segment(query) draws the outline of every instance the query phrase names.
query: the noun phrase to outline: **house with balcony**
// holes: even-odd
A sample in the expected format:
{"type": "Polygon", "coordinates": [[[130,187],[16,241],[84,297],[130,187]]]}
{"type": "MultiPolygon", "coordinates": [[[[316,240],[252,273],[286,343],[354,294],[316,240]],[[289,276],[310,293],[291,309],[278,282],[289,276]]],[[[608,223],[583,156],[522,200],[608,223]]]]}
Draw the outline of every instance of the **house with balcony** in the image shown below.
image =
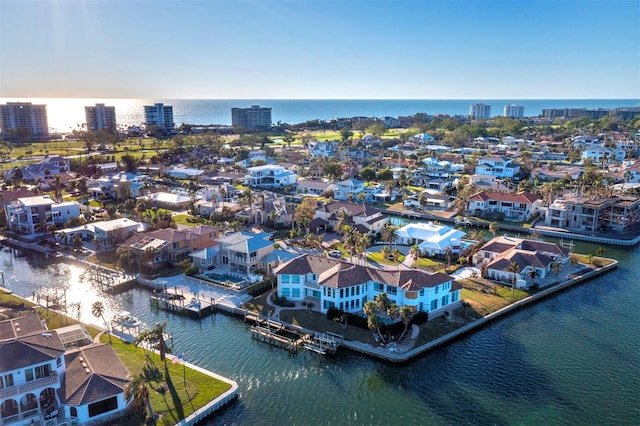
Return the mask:
{"type": "Polygon", "coordinates": [[[486,157],[479,158],[475,171],[476,174],[489,175],[501,178],[513,178],[520,172],[520,166],[507,157],[497,156],[490,156],[486,157]]]}
{"type": "Polygon", "coordinates": [[[143,229],[140,223],[127,218],[121,218],[107,221],[91,223],[93,230],[93,234],[94,240],[99,247],[106,248],[112,248],[123,242],[134,234],[143,229]]]}
{"type": "Polygon", "coordinates": [[[497,215],[503,215],[505,220],[522,222],[528,220],[533,216],[538,213],[539,207],[539,200],[538,196],[532,193],[528,192],[508,193],[502,192],[482,191],[470,196],[468,202],[467,213],[473,216],[491,218],[497,215]]]}
{"type": "Polygon", "coordinates": [[[201,225],[194,227],[179,225],[178,229],[166,228],[139,234],[132,237],[122,244],[130,247],[131,254],[134,264],[139,264],[149,270],[154,271],[168,264],[177,265],[182,261],[189,258],[193,253],[219,245],[216,240],[219,236],[219,229],[206,225],[201,225]]]}
{"type": "Polygon", "coordinates": [[[9,229],[23,234],[30,235],[41,234],[45,233],[46,229],[54,224],[52,207],[56,204],[52,198],[46,194],[42,196],[36,196],[19,198],[5,206],[5,212],[9,229]]]}
{"type": "Polygon", "coordinates": [[[316,209],[312,220],[309,225],[311,232],[332,231],[336,230],[338,224],[341,220],[342,216],[346,216],[346,223],[362,233],[374,236],[381,233],[387,218],[380,210],[367,205],[343,202],[332,202],[321,206],[316,209]]]}
{"type": "Polygon", "coordinates": [[[217,239],[220,248],[216,264],[226,269],[226,272],[232,275],[238,275],[243,277],[257,273],[260,268],[260,263],[264,257],[273,252],[274,248],[270,233],[253,233],[240,231],[230,234],[217,239]]]}
{"type": "Polygon", "coordinates": [[[597,197],[593,198],[579,197],[571,197],[555,200],[548,208],[545,217],[545,224],[569,230],[590,232],[603,231],[616,231],[621,232],[640,222],[640,198],[631,196],[613,196],[611,197],[597,197]]]}
{"type": "Polygon", "coordinates": [[[353,178],[342,181],[336,183],[337,187],[334,191],[334,199],[342,201],[357,201],[359,194],[365,191],[365,182],[361,180],[353,178]]]}
{"type": "Polygon", "coordinates": [[[57,175],[68,173],[70,170],[69,160],[59,155],[47,155],[38,162],[23,167],[22,172],[23,176],[26,181],[35,181],[39,179],[45,179],[57,175]]]}
{"type": "Polygon", "coordinates": [[[112,421],[121,416],[128,405],[123,394],[128,381],[129,373],[111,347],[105,344],[96,344],[66,351],[61,334],[56,330],[47,330],[36,313],[0,322],[0,424],[25,425],[36,424],[50,426],[74,422],[78,424],[112,421]]]}
{"type": "Polygon", "coordinates": [[[460,307],[460,291],[463,286],[450,276],[440,273],[432,274],[415,269],[383,270],[336,260],[323,256],[305,254],[287,262],[275,269],[274,273],[277,278],[277,295],[292,301],[312,300],[319,306],[321,313],[325,313],[332,307],[355,314],[361,314],[364,304],[382,293],[386,293],[391,302],[401,307],[408,307],[415,312],[423,311],[429,313],[430,318],[460,307]]]}
{"type": "Polygon", "coordinates": [[[264,165],[260,166],[250,167],[247,170],[248,174],[244,176],[244,184],[252,187],[271,188],[282,188],[286,186],[295,185],[297,180],[297,174],[279,165],[264,165]]]}
{"type": "Polygon", "coordinates": [[[307,148],[309,151],[309,155],[313,158],[317,157],[332,158],[338,156],[340,148],[338,141],[316,141],[307,143],[307,148]]]}

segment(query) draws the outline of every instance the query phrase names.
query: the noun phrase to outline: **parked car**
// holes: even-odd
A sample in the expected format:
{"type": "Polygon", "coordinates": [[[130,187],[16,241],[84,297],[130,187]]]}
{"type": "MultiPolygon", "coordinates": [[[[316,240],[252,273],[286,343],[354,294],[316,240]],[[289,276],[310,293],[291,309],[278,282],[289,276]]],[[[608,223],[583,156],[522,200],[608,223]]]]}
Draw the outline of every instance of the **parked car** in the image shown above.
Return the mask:
{"type": "Polygon", "coordinates": [[[328,256],[335,259],[340,259],[342,256],[342,252],[341,252],[338,250],[332,250],[328,252],[328,256]]]}

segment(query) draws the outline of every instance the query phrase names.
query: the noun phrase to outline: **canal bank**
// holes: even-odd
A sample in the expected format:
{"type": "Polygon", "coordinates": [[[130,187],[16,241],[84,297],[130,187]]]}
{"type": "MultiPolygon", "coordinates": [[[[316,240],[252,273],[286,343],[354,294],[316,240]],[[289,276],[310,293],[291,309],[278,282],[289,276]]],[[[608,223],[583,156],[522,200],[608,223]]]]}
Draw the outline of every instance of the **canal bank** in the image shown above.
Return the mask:
{"type": "Polygon", "coordinates": [[[403,363],[443,345],[447,344],[490,323],[516,311],[525,306],[542,300],[552,295],[611,271],[618,267],[618,262],[612,259],[608,259],[611,263],[578,276],[569,277],[560,283],[550,286],[499,310],[474,321],[418,347],[413,348],[403,352],[397,350],[397,346],[393,346],[391,350],[380,347],[375,347],[360,342],[346,341],[342,342],[342,346],[357,352],[396,363],[403,363]]]}
{"type": "MultiPolygon", "coordinates": [[[[611,426],[640,424],[637,399],[640,389],[640,332],[637,319],[640,314],[640,247],[629,249],[607,247],[607,256],[620,260],[618,269],[550,296],[542,303],[533,303],[485,326],[401,364],[382,361],[347,350],[340,350],[332,358],[306,352],[293,356],[287,352],[251,339],[250,330],[243,322],[226,315],[215,315],[198,320],[154,308],[149,299],[149,291],[137,288],[115,295],[104,294],[77,280],[82,271],[66,264],[52,264],[41,256],[8,251],[0,252],[0,267],[5,272],[6,286],[22,296],[31,297],[32,291],[68,285],[69,302],[82,302],[82,320],[86,323],[96,322],[90,311],[91,302],[99,300],[106,306],[108,316],[123,309],[137,313],[138,318],[148,324],[165,323],[175,338],[174,354],[183,354],[187,361],[236,381],[239,387],[238,400],[200,422],[206,424],[354,425],[366,423],[449,426],[453,424],[500,425],[578,424],[611,426]]],[[[597,247],[580,243],[580,252],[593,253],[597,247]]]]}

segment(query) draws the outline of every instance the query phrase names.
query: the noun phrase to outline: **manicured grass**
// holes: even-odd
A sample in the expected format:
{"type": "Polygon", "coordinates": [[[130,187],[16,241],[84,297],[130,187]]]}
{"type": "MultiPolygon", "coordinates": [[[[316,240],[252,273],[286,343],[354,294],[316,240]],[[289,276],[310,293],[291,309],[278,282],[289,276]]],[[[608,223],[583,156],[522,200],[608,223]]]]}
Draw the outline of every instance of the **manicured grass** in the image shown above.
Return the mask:
{"type": "Polygon", "coordinates": [[[391,261],[393,260],[388,260],[384,258],[382,252],[373,252],[375,253],[370,253],[367,257],[367,261],[382,264],[393,265],[397,265],[402,262],[405,258],[405,256],[404,255],[400,255],[397,262],[391,261]]]}
{"type": "Polygon", "coordinates": [[[179,224],[189,226],[195,226],[199,225],[199,223],[193,221],[193,217],[191,215],[187,214],[181,214],[173,216],[173,218],[177,226],[179,224]]]}
{"type": "MultiPolygon", "coordinates": [[[[162,425],[173,425],[194,412],[225,392],[230,389],[230,385],[226,383],[192,369],[183,367],[182,363],[172,363],[168,358],[165,365],[156,353],[147,353],[140,347],[112,338],[112,347],[129,371],[132,376],[142,373],[149,379],[149,391],[151,404],[155,413],[160,414],[162,418],[157,422],[162,425]],[[184,385],[186,377],[186,390],[184,385]]],[[[103,334],[100,341],[107,343],[108,337],[103,334]]]]}
{"type": "Polygon", "coordinates": [[[444,263],[429,258],[423,257],[419,257],[418,259],[414,261],[413,266],[413,267],[418,268],[429,268],[427,269],[435,268],[439,268],[447,264],[442,264],[444,263]]]}

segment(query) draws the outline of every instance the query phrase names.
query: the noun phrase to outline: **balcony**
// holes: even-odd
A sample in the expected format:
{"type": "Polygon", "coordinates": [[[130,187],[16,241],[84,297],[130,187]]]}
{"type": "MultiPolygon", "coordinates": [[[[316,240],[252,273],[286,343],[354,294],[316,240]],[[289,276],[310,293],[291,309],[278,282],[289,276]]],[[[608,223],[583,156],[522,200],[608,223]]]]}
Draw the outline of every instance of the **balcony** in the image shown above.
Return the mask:
{"type": "Polygon", "coordinates": [[[52,372],[49,376],[26,383],[21,385],[8,388],[0,390],[0,399],[8,398],[15,395],[29,392],[33,391],[37,389],[49,387],[59,384],[59,377],[56,372],[52,372]]]}

